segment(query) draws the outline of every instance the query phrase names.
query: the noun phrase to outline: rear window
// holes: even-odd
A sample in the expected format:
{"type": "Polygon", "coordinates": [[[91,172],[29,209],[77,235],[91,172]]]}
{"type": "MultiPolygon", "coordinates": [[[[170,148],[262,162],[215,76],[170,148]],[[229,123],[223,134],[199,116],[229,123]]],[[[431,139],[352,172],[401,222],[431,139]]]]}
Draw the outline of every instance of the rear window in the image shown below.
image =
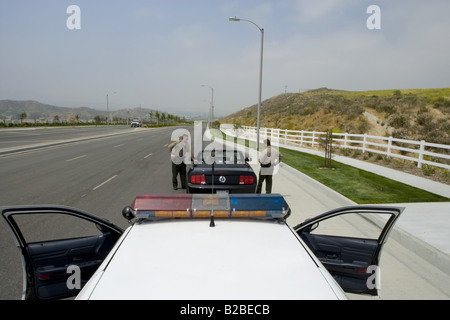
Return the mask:
{"type": "Polygon", "coordinates": [[[203,163],[210,164],[214,163],[219,164],[244,164],[245,162],[245,158],[242,152],[234,150],[224,150],[216,151],[212,150],[214,151],[203,151],[202,154],[202,159],[203,163]]]}

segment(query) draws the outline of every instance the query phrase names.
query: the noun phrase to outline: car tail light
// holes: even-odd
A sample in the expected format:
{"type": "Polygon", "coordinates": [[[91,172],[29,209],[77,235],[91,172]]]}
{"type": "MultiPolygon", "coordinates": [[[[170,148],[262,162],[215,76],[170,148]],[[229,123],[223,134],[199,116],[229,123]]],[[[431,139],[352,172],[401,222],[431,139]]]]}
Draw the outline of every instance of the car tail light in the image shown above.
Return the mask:
{"type": "Polygon", "coordinates": [[[192,175],[190,180],[192,184],[206,184],[206,180],[205,175],[192,175]]]}
{"type": "Polygon", "coordinates": [[[245,184],[243,185],[249,184],[253,184],[254,182],[254,177],[251,175],[240,175],[239,180],[239,184],[245,184]]]}

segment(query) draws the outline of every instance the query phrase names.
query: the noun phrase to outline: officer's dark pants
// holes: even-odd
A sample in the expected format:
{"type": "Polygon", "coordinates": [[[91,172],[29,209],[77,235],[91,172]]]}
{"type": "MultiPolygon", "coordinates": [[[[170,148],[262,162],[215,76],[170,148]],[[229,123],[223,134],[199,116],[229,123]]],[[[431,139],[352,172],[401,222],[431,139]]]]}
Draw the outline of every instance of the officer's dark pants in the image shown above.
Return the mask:
{"type": "Polygon", "coordinates": [[[265,180],[266,184],[266,193],[270,194],[272,190],[272,175],[262,175],[260,171],[258,179],[258,183],[256,191],[256,193],[261,193],[263,181],[264,182],[265,180]]]}
{"type": "Polygon", "coordinates": [[[186,164],[182,163],[180,164],[176,164],[172,162],[172,181],[173,187],[177,187],[178,185],[177,177],[179,173],[180,174],[181,186],[182,188],[186,188],[186,164]]]}

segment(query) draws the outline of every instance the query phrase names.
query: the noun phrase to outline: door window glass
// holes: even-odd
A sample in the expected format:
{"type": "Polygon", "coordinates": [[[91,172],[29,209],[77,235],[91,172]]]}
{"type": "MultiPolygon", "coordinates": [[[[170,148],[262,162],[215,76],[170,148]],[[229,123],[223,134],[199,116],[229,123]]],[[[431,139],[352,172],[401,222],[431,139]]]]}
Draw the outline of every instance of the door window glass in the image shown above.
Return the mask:
{"type": "Polygon", "coordinates": [[[319,226],[310,233],[312,234],[329,235],[334,236],[358,238],[371,239],[378,239],[385,224],[390,216],[390,214],[370,213],[359,214],[357,213],[349,213],[334,217],[333,217],[320,221],[319,226]]]}
{"type": "Polygon", "coordinates": [[[94,223],[84,219],[66,214],[48,213],[39,213],[37,214],[18,214],[14,215],[14,219],[27,243],[42,242],[46,241],[67,239],[91,236],[97,236],[103,233],[98,229],[94,223]]]}

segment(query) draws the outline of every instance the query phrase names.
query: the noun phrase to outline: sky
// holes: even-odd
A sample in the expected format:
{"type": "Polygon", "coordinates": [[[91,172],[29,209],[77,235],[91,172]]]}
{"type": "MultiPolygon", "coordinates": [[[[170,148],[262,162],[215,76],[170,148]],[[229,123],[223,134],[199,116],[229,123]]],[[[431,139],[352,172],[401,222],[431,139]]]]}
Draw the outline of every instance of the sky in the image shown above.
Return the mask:
{"type": "Polygon", "coordinates": [[[361,90],[431,88],[450,87],[450,18],[450,0],[178,0],[0,0],[0,100],[32,100],[63,107],[90,107],[101,110],[106,109],[107,94],[110,109],[144,107],[174,114],[193,112],[208,113],[213,98],[215,116],[224,116],[258,103],[261,31],[248,21],[230,22],[229,16],[251,21],[264,31],[262,100],[284,93],[324,87],[343,90],[361,90]],[[67,9],[72,5],[79,6],[79,13],[67,9]],[[379,12],[367,10],[372,5],[378,6],[379,12]]]}

